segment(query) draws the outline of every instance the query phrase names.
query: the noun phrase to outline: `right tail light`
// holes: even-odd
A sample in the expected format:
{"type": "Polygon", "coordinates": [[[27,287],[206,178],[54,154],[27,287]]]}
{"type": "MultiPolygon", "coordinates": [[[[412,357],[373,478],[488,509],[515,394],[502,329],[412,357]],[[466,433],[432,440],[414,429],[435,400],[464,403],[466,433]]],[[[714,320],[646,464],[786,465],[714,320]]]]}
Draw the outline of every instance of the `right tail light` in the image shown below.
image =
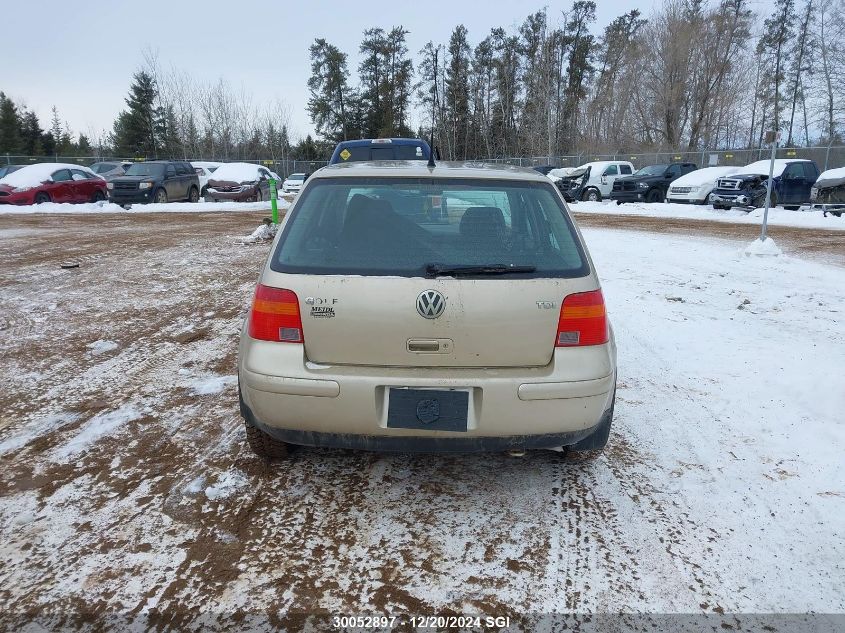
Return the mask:
{"type": "Polygon", "coordinates": [[[609,339],[608,323],[603,295],[600,289],[594,291],[571,294],[565,297],[561,307],[555,347],[570,347],[599,345],[607,343],[609,339]]]}

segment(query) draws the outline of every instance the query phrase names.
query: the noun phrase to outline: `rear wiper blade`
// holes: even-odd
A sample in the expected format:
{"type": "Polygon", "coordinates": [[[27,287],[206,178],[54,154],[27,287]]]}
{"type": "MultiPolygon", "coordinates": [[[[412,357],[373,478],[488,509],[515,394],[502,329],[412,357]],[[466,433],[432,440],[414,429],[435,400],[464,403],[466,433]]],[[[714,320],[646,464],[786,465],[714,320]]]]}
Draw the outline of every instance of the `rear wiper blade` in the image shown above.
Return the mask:
{"type": "Polygon", "coordinates": [[[502,264],[480,265],[452,265],[428,264],[426,267],[427,276],[432,277],[442,276],[479,275],[502,275],[509,274],[530,273],[536,270],[536,266],[524,265],[506,265],[502,264]]]}

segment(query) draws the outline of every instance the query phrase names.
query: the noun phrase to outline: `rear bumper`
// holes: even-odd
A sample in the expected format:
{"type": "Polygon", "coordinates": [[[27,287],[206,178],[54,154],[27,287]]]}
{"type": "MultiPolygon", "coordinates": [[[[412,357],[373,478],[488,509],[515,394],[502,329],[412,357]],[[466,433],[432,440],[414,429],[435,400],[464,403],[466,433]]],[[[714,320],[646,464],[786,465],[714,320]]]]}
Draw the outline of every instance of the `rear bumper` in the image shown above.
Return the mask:
{"type": "Polygon", "coordinates": [[[385,452],[426,453],[465,453],[554,448],[572,445],[593,434],[612,413],[612,408],[608,408],[595,426],[577,431],[529,435],[516,435],[496,437],[457,437],[369,435],[345,433],[331,433],[286,429],[269,426],[257,420],[250,408],[240,399],[241,416],[249,423],[276,439],[291,444],[306,446],[385,452]]]}
{"type": "Polygon", "coordinates": [[[280,440],[296,444],[401,451],[482,451],[509,448],[539,448],[572,444],[589,435],[611,407],[615,385],[615,348],[612,343],[591,348],[574,348],[555,353],[555,360],[544,368],[422,368],[318,366],[306,362],[302,345],[261,342],[242,335],[239,364],[239,380],[242,397],[242,412],[247,421],[280,440]],[[469,392],[466,431],[429,430],[388,427],[388,412],[391,388],[463,390],[469,392]],[[272,365],[274,374],[266,373],[272,365]]]}

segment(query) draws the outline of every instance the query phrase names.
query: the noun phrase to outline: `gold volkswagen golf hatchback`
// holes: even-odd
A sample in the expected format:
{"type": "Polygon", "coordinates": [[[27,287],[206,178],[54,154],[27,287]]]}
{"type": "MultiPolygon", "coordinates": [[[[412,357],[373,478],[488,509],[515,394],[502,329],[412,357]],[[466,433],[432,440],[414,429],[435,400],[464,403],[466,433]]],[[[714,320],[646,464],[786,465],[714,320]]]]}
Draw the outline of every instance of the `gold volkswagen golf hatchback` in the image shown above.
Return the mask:
{"type": "Polygon", "coordinates": [[[262,272],[241,335],[239,351],[240,406],[251,448],[262,457],[284,457],[290,444],[385,451],[434,452],[508,451],[547,448],[581,451],[599,449],[606,445],[612,421],[616,379],[616,349],[599,281],[584,242],[559,192],[547,178],[533,171],[489,165],[390,161],[333,165],[313,173],[283,221],[262,272]]]}

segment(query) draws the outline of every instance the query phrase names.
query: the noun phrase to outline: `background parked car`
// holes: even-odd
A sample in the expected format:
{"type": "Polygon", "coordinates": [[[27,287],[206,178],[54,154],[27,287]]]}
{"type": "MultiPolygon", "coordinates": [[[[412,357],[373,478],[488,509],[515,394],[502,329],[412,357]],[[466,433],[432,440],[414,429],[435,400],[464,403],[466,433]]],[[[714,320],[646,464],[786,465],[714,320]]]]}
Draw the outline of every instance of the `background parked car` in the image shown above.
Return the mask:
{"type": "Polygon", "coordinates": [[[282,187],[284,193],[300,193],[305,181],[308,177],[308,174],[302,173],[290,174],[283,182],[282,187]]]}
{"type": "Polygon", "coordinates": [[[0,180],[7,175],[22,168],[24,165],[4,165],[0,167],[0,180]]]}
{"type": "Polygon", "coordinates": [[[421,139],[399,138],[387,138],[383,139],[365,139],[345,141],[338,143],[328,164],[363,161],[392,160],[428,160],[431,152],[429,145],[421,139]]]}
{"type": "Polygon", "coordinates": [[[718,166],[701,168],[682,176],[671,183],[667,195],[667,202],[678,203],[707,204],[709,195],[715,187],[718,178],[734,174],[741,167],[733,166],[718,166]]]}
{"type": "Polygon", "coordinates": [[[278,182],[278,176],[264,167],[259,165],[248,163],[226,163],[215,170],[208,183],[206,200],[217,202],[227,200],[243,202],[254,202],[270,199],[270,188],[269,179],[273,178],[278,182]]]}
{"type": "Polygon", "coordinates": [[[568,168],[556,169],[549,171],[549,177],[558,178],[556,183],[567,201],[583,200],[600,201],[611,193],[614,181],[621,176],[634,174],[633,164],[626,161],[597,161],[584,164],[574,169],[568,168]]]}
{"type": "Polygon", "coordinates": [[[185,200],[196,203],[199,198],[199,180],[190,163],[183,161],[148,161],[132,164],[124,176],[115,178],[107,184],[110,200],[118,204],[145,203],[151,202],[164,203],[171,201],[185,200]]]}
{"type": "Polygon", "coordinates": [[[544,175],[547,175],[556,167],[551,165],[537,165],[532,167],[532,169],[544,175]]]}
{"type": "Polygon", "coordinates": [[[630,176],[616,178],[609,196],[619,204],[626,202],[644,201],[649,203],[662,202],[666,199],[667,192],[671,183],[682,175],[695,171],[698,167],[693,163],[673,163],[653,165],[642,168],[630,176]]]}
{"type": "Polygon", "coordinates": [[[95,162],[89,167],[92,171],[108,181],[116,177],[124,175],[126,171],[133,163],[128,161],[119,162],[111,161],[95,162]]]}
{"type": "Polygon", "coordinates": [[[207,186],[213,172],[224,163],[201,161],[192,161],[191,164],[199,179],[200,191],[200,196],[205,197],[207,193],[207,186]]]}
{"type": "MultiPolygon", "coordinates": [[[[741,168],[732,175],[718,179],[717,185],[709,199],[715,209],[728,209],[734,207],[743,207],[748,209],[759,208],[765,205],[766,193],[770,164],[770,160],[762,160],[741,168]]],[[[801,204],[809,203],[811,189],[818,177],[819,171],[815,163],[805,159],[777,159],[774,166],[771,205],[782,204],[786,209],[795,210],[799,209],[801,204]]]]}
{"type": "Polygon", "coordinates": [[[825,216],[830,213],[838,217],[845,211],[845,168],[840,168],[825,171],[821,174],[814,185],[811,190],[811,198],[814,208],[823,210],[825,216]]]}
{"type": "Polygon", "coordinates": [[[88,168],[77,165],[57,163],[41,163],[23,167],[0,179],[0,204],[30,205],[49,202],[62,203],[78,203],[103,201],[106,197],[106,181],[101,178],[88,168]]]}

